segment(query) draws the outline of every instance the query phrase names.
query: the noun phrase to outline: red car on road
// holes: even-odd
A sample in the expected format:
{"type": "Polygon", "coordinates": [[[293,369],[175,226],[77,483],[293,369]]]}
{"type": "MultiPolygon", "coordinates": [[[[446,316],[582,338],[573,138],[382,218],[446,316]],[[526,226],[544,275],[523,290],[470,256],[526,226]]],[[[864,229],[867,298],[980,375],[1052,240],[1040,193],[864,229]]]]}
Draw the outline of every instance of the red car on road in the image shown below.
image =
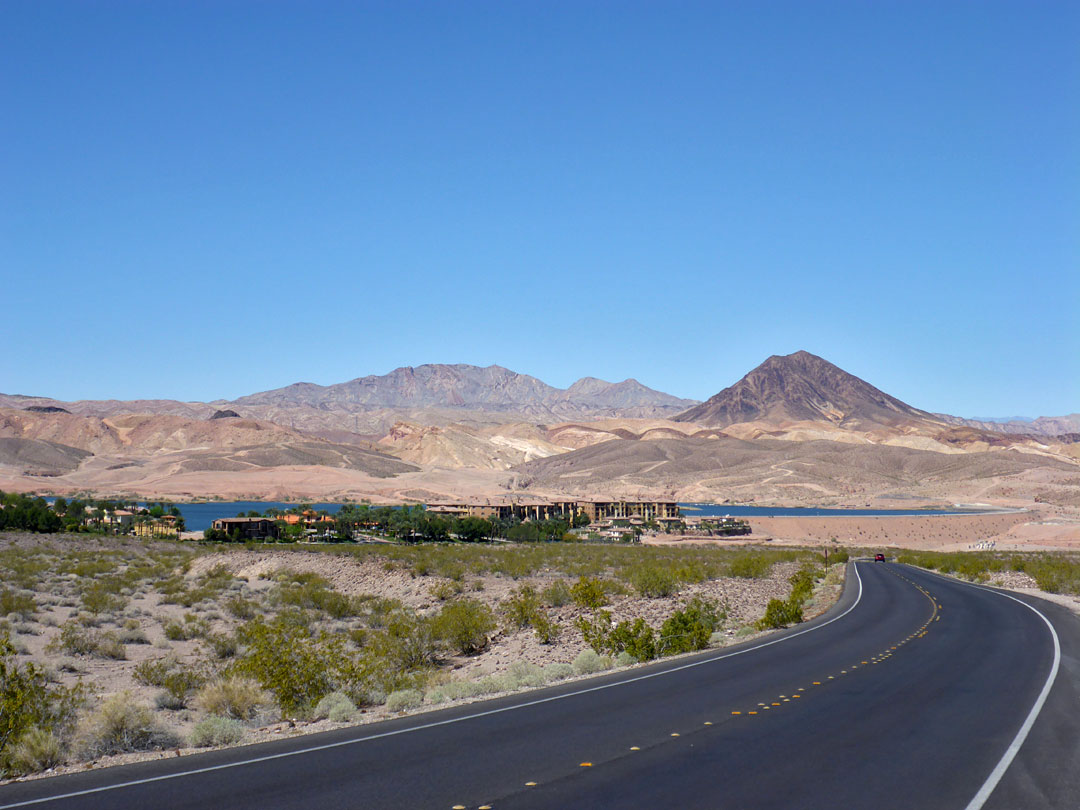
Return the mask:
{"type": "Polygon", "coordinates": [[[885,555],[881,553],[877,553],[875,556],[875,562],[882,562],[886,561],[885,555]]]}

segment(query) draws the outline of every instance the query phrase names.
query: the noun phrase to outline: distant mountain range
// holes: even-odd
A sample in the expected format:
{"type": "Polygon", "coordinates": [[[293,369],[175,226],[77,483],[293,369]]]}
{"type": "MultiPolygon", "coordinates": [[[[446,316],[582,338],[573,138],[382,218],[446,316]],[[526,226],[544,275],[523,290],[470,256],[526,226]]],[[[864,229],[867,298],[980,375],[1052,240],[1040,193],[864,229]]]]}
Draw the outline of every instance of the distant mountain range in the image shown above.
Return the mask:
{"type": "Polygon", "coordinates": [[[651,389],[632,379],[615,384],[591,377],[582,378],[566,389],[555,388],[532,376],[517,373],[496,365],[486,366],[429,364],[416,367],[401,367],[385,375],[372,375],[329,386],[300,383],[243,397],[227,404],[238,409],[258,407],[305,407],[356,412],[401,409],[407,410],[428,409],[517,415],[549,419],[626,417],[631,418],[654,418],[674,415],[697,403],[651,389]]]}
{"type": "Polygon", "coordinates": [[[966,419],[919,410],[815,355],[802,351],[769,359],[705,402],[681,399],[628,379],[617,384],[586,376],[564,390],[499,366],[425,364],[327,386],[305,383],[209,403],[162,400],[61,402],[53,399],[0,394],[0,488],[200,497],[208,496],[425,499],[441,495],[498,494],[507,492],[648,495],[709,500],[767,498],[775,502],[864,502],[888,489],[945,499],[970,486],[970,497],[1012,497],[1023,490],[1050,502],[1080,501],[1073,481],[1080,456],[1080,415],[1005,422],[966,419]]]}

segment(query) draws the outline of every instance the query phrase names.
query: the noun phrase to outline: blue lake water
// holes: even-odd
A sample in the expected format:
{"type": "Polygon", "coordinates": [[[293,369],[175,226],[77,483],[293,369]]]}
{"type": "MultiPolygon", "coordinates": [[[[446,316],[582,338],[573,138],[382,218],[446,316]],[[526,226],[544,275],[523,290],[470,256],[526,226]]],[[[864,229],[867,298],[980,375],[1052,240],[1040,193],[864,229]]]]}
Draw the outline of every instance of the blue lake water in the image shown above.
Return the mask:
{"type": "MultiPolygon", "coordinates": [[[[940,510],[899,509],[893,510],[869,509],[791,508],[683,503],[679,505],[687,516],[773,516],[777,517],[798,516],[822,517],[835,516],[915,516],[969,514],[987,510],[964,509],[940,510]]],[[[176,504],[184,518],[188,531],[201,531],[210,527],[214,519],[233,516],[250,511],[264,512],[268,508],[286,509],[293,507],[297,503],[240,501],[236,502],[205,502],[176,504]]],[[[329,503],[313,503],[312,508],[334,514],[341,508],[341,504],[329,503]]]]}

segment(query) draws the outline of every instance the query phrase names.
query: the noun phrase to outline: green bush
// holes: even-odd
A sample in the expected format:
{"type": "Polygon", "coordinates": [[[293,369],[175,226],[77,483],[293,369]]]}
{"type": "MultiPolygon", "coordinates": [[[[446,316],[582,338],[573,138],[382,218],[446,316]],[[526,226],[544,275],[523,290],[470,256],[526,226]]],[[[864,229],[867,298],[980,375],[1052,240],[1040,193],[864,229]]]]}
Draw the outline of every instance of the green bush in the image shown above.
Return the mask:
{"type": "Polygon", "coordinates": [[[679,584],[675,575],[669,568],[659,565],[640,565],[633,568],[626,574],[626,578],[640,595],[647,598],[668,598],[677,592],[679,584]]]}
{"type": "Polygon", "coordinates": [[[596,609],[609,604],[608,590],[603,580],[583,575],[570,589],[571,598],[574,603],[583,608],[596,609]]]}
{"type": "Polygon", "coordinates": [[[801,603],[788,600],[772,599],[768,603],[764,617],[756,623],[759,629],[776,629],[801,622],[803,620],[801,603]]]}
{"type": "Polygon", "coordinates": [[[232,745],[241,741],[245,733],[244,725],[239,721],[233,718],[217,716],[211,716],[203,719],[194,726],[189,739],[190,744],[194,747],[208,747],[232,745]]]}
{"type": "MultiPolygon", "coordinates": [[[[33,728],[41,732],[65,733],[74,721],[77,712],[86,700],[86,689],[80,684],[70,689],[51,683],[46,672],[31,663],[20,665],[15,659],[15,650],[5,635],[0,637],[0,775],[21,768],[21,764],[11,762],[12,746],[33,728]]],[[[33,740],[28,745],[33,746],[33,740]]]]}
{"type": "Polygon", "coordinates": [[[558,580],[544,588],[541,595],[544,603],[551,607],[560,607],[570,603],[572,599],[570,588],[564,580],[558,580]]]}
{"type": "Polygon", "coordinates": [[[656,634],[653,628],[640,617],[633,620],[625,620],[614,626],[610,611],[600,610],[590,620],[584,617],[578,617],[577,624],[585,641],[597,654],[616,655],[625,651],[638,660],[651,660],[657,656],[656,634]]]}
{"type": "MultiPolygon", "coordinates": [[[[721,626],[726,614],[717,603],[696,595],[683,607],[674,611],[661,627],[658,648],[663,655],[671,655],[705,649],[713,632],[721,626]]],[[[633,650],[627,650],[638,657],[633,650]]]]}
{"type": "Polygon", "coordinates": [[[232,671],[238,674],[250,676],[274,696],[284,716],[292,716],[306,712],[325,695],[334,690],[334,662],[327,657],[327,652],[305,628],[283,621],[279,617],[273,623],[256,621],[242,629],[248,645],[247,653],[233,664],[232,671]]]}
{"type": "Polygon", "coordinates": [[[752,552],[743,552],[734,557],[730,562],[728,568],[728,576],[743,578],[762,578],[767,577],[772,568],[773,560],[763,554],[752,552]]]}
{"type": "Polygon", "coordinates": [[[535,589],[529,585],[523,585],[517,589],[502,603],[501,608],[509,630],[517,630],[531,626],[541,609],[540,604],[540,599],[535,589]]]}
{"type": "Polygon", "coordinates": [[[110,613],[122,610],[127,602],[127,598],[111,592],[99,583],[94,584],[82,592],[81,601],[84,609],[95,616],[105,613],[110,613]]]}
{"type": "Polygon", "coordinates": [[[37,609],[37,604],[33,597],[4,587],[0,592],[0,616],[7,616],[13,613],[18,614],[22,619],[26,620],[33,616],[37,609]]]}
{"type": "Polygon", "coordinates": [[[256,603],[250,600],[238,596],[229,599],[224,602],[225,609],[235,618],[244,621],[253,619],[258,613],[258,608],[256,603]]]}
{"type": "Polygon", "coordinates": [[[801,605],[811,596],[815,582],[820,577],[821,571],[812,565],[801,569],[794,574],[789,579],[789,583],[793,586],[789,599],[797,602],[801,605]]]}
{"type": "Polygon", "coordinates": [[[848,562],[850,558],[849,552],[844,549],[839,549],[835,550],[830,550],[828,557],[829,564],[844,564],[848,562]]]}
{"type": "Polygon", "coordinates": [[[487,647],[489,634],[497,627],[491,609],[481,602],[470,598],[466,598],[452,602],[444,606],[433,622],[435,634],[454,651],[464,655],[475,654],[487,647]]]}
{"type": "Polygon", "coordinates": [[[204,640],[209,647],[216,659],[226,659],[234,657],[238,651],[239,645],[235,636],[227,633],[208,633],[204,640]]]}
{"type": "Polygon", "coordinates": [[[382,682],[389,676],[392,680],[382,685],[394,685],[393,679],[411,671],[425,669],[437,663],[439,656],[439,640],[434,619],[423,617],[402,609],[385,618],[383,630],[363,634],[365,651],[373,662],[377,662],[385,671],[382,682]]]}
{"type": "Polygon", "coordinates": [[[537,637],[541,644],[548,645],[554,643],[557,639],[561,631],[561,626],[553,621],[544,612],[538,612],[534,618],[532,623],[537,637]]]}

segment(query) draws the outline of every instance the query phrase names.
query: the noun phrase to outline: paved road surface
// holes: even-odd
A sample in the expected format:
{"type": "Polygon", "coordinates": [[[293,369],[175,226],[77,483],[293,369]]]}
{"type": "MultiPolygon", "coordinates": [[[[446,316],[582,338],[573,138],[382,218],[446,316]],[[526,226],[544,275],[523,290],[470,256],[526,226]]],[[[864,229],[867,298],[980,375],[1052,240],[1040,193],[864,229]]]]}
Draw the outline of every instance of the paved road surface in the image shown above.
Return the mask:
{"type": "Polygon", "coordinates": [[[853,563],[843,599],[825,617],[760,642],[578,683],[354,729],[242,748],[0,787],[0,810],[27,802],[41,808],[259,808],[496,808],[881,808],[1080,808],[1080,691],[1080,623],[1066,611],[1043,601],[1021,600],[892,563],[853,563]]]}

